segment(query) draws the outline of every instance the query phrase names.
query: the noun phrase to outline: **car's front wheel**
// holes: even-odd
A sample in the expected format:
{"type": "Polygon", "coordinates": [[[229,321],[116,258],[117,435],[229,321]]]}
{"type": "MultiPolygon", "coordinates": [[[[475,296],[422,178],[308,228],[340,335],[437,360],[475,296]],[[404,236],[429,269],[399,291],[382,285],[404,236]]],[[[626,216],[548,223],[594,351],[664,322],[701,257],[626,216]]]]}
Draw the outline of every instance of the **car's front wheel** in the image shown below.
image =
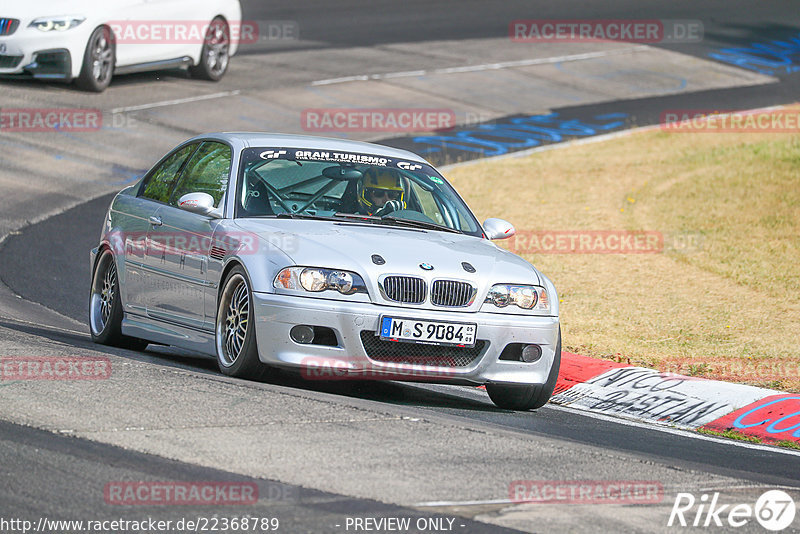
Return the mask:
{"type": "Polygon", "coordinates": [[[114,43],[110,29],[104,26],[100,26],[94,30],[89,39],[85,52],[81,71],[79,76],[76,80],[76,85],[83,90],[94,92],[102,92],[107,88],[112,79],[115,62],[115,50],[114,43]]]}
{"type": "Polygon", "coordinates": [[[216,17],[211,22],[207,31],[201,53],[200,59],[198,64],[189,68],[191,77],[213,81],[218,81],[222,78],[226,71],[228,66],[230,50],[230,31],[227,23],[222,17],[216,17]]]}
{"type": "Polygon", "coordinates": [[[105,249],[96,263],[92,279],[89,305],[90,315],[89,319],[91,336],[93,341],[100,344],[132,349],[137,350],[143,350],[148,345],[147,341],[123,335],[121,331],[121,326],[123,315],[116,262],[110,250],[105,249]]]}
{"type": "Polygon", "coordinates": [[[255,311],[250,284],[246,273],[242,267],[236,266],[227,275],[220,294],[216,322],[215,335],[217,360],[220,371],[226,375],[244,378],[259,378],[264,374],[265,366],[259,361],[255,330],[255,311]]]}
{"type": "Polygon", "coordinates": [[[548,402],[555,388],[560,367],[561,355],[561,332],[559,327],[558,339],[555,350],[554,360],[547,379],[545,383],[541,385],[486,384],[487,393],[494,404],[501,408],[513,410],[525,411],[542,407],[548,402]]]}

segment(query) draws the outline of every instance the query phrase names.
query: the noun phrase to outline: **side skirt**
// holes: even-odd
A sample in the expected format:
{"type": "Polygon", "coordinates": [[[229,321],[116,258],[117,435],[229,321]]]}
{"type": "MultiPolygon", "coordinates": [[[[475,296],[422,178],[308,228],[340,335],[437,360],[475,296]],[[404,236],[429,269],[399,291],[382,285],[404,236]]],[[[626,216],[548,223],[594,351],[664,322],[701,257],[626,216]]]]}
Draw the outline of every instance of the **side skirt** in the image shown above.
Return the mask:
{"type": "Polygon", "coordinates": [[[129,74],[149,71],[184,67],[192,65],[192,59],[187,56],[179,58],[143,63],[132,65],[116,67],[114,71],[114,75],[121,74],[129,74]]]}
{"type": "Polygon", "coordinates": [[[174,346],[216,357],[215,337],[213,333],[207,331],[170,323],[151,318],[147,318],[126,314],[121,325],[123,335],[144,339],[151,342],[174,346]]]}

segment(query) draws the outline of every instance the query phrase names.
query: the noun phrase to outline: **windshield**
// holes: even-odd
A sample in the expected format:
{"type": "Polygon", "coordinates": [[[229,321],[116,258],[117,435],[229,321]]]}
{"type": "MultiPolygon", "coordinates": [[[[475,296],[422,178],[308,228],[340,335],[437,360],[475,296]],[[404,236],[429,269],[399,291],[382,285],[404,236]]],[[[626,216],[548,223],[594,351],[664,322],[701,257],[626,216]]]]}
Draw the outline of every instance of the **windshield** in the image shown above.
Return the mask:
{"type": "Polygon", "coordinates": [[[336,217],[346,221],[348,215],[364,215],[365,219],[378,218],[385,222],[412,222],[419,225],[438,226],[481,237],[482,232],[474,216],[452,187],[430,165],[374,155],[317,150],[261,147],[245,149],[242,153],[236,203],[236,217],[286,216],[285,214],[309,217],[336,217]]]}

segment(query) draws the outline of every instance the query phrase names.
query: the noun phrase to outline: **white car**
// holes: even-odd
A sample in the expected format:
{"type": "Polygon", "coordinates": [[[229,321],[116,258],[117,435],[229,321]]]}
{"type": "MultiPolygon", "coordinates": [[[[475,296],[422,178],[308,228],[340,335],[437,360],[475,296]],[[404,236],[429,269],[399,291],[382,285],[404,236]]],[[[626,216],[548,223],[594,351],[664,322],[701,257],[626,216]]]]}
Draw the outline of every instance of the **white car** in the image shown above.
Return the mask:
{"type": "Polygon", "coordinates": [[[68,2],[49,0],[33,0],[28,2],[2,2],[0,9],[0,75],[27,75],[39,79],[71,82],[88,91],[101,92],[109,85],[113,75],[187,66],[194,77],[215,81],[221,79],[227,69],[229,57],[236,51],[241,23],[241,7],[238,0],[75,0],[68,2]]]}

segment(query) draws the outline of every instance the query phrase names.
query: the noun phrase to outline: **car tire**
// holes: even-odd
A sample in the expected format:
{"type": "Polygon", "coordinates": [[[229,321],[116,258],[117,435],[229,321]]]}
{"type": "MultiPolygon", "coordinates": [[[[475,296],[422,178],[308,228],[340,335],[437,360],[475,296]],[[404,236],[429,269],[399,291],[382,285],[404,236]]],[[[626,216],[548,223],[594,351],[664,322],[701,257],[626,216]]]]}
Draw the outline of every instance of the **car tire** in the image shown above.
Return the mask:
{"type": "Polygon", "coordinates": [[[560,326],[553,363],[545,383],[541,385],[486,384],[487,393],[494,404],[500,408],[523,411],[540,408],[546,404],[552,395],[556,384],[560,367],[561,355],[561,333],[560,326]]]}
{"type": "Polygon", "coordinates": [[[219,295],[215,329],[215,342],[218,366],[221,372],[226,375],[243,378],[257,379],[264,376],[267,368],[259,359],[255,331],[255,310],[253,304],[252,289],[246,273],[241,266],[236,266],[228,273],[219,295]]]}
{"type": "Polygon", "coordinates": [[[111,81],[115,64],[115,46],[111,31],[108,27],[100,26],[93,31],[87,43],[80,74],[75,83],[81,89],[92,92],[102,92],[107,88],[111,81]]]}
{"type": "Polygon", "coordinates": [[[149,345],[147,341],[123,335],[121,329],[123,314],[116,263],[115,259],[110,250],[106,249],[101,252],[99,259],[96,262],[91,284],[89,303],[89,322],[91,338],[95,343],[135,350],[143,350],[149,345]]]}
{"type": "Polygon", "coordinates": [[[221,17],[216,17],[211,22],[207,31],[204,41],[199,62],[197,65],[189,67],[189,71],[192,77],[212,81],[219,81],[224,75],[227,70],[229,61],[230,43],[230,31],[227,22],[221,17]]]}

